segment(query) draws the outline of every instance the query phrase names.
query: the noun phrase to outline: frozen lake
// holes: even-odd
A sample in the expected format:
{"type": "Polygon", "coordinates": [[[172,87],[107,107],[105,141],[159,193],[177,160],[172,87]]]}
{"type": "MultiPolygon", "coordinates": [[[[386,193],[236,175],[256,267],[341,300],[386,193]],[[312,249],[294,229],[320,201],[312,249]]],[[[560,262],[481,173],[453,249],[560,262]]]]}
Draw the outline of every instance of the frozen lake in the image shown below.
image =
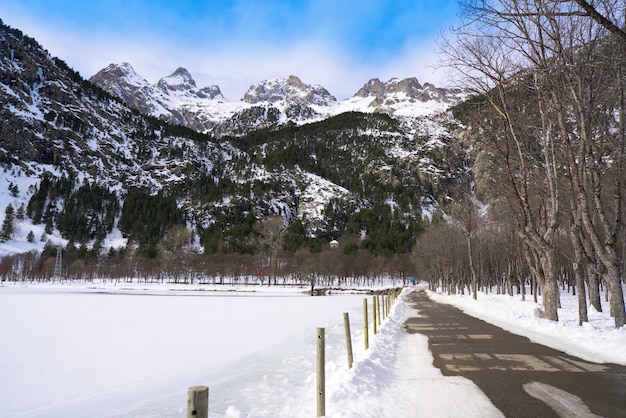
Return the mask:
{"type": "MultiPolygon", "coordinates": [[[[363,295],[342,295],[323,297],[311,297],[296,292],[256,293],[178,292],[155,290],[119,291],[110,288],[94,289],[66,286],[26,287],[9,285],[0,289],[0,376],[0,417],[44,417],[94,416],[185,416],[187,387],[200,384],[210,386],[210,416],[239,415],[239,411],[258,411],[256,416],[273,416],[276,403],[282,405],[284,417],[295,411],[311,417],[315,411],[314,389],[315,361],[315,332],[317,327],[327,327],[329,351],[335,346],[337,361],[344,362],[343,312],[350,312],[356,353],[362,345],[362,313],[363,295]]],[[[327,356],[332,371],[334,359],[330,352],[327,356]]]]}
{"type": "MultiPolygon", "coordinates": [[[[83,285],[71,286],[0,286],[0,417],[185,417],[187,387],[198,385],[210,386],[209,415],[213,418],[288,418],[316,416],[316,327],[326,328],[326,410],[328,418],[390,418],[414,416],[462,416],[470,418],[499,417],[503,416],[474,384],[465,378],[444,376],[434,365],[426,335],[406,333],[405,320],[420,313],[403,302],[406,293],[424,288],[423,284],[406,289],[374,337],[370,321],[370,349],[363,350],[363,294],[307,297],[299,289],[269,288],[241,289],[237,292],[187,291],[157,285],[101,286],[83,285]],[[349,312],[354,350],[354,367],[348,370],[342,312],[349,312]]],[[[591,361],[625,364],[626,327],[616,329],[608,312],[589,311],[589,323],[578,326],[576,296],[562,292],[558,323],[535,317],[535,310],[542,305],[514,296],[479,293],[479,297],[428,293],[433,300],[452,304],[473,315],[541,343],[591,361]]],[[[373,297],[367,296],[369,308],[373,297]]]]}

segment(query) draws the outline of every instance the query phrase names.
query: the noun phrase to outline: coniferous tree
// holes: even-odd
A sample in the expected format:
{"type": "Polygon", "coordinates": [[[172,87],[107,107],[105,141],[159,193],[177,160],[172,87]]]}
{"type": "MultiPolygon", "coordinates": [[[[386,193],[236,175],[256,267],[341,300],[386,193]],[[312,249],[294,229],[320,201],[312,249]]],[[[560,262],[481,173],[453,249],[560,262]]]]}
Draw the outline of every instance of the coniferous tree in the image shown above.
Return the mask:
{"type": "Polygon", "coordinates": [[[5,210],[5,218],[2,225],[2,229],[0,231],[0,242],[5,242],[11,239],[13,235],[14,231],[14,208],[10,203],[5,210]]]}
{"type": "Polygon", "coordinates": [[[25,218],[25,208],[23,203],[17,210],[16,214],[16,218],[19,220],[24,220],[25,218]]]}
{"type": "Polygon", "coordinates": [[[293,252],[299,249],[304,245],[306,238],[306,230],[305,226],[300,219],[295,219],[285,230],[283,247],[286,251],[293,252]]]}
{"type": "Polygon", "coordinates": [[[152,196],[141,190],[132,190],[127,196],[123,206],[121,216],[118,222],[118,229],[132,242],[137,244],[141,253],[152,258],[157,255],[157,243],[172,226],[185,224],[183,213],[176,205],[176,199],[172,196],[167,196],[163,194],[159,194],[152,196]]]}
{"type": "Polygon", "coordinates": [[[13,197],[17,197],[19,194],[19,189],[17,185],[11,182],[9,186],[9,190],[10,192],[13,197]]]}

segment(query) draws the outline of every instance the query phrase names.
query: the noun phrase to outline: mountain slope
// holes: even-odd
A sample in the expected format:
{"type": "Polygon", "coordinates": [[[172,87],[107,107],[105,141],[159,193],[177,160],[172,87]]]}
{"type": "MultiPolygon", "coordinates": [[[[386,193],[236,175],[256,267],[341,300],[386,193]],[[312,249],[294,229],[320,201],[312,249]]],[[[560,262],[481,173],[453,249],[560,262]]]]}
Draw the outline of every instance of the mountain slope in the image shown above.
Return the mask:
{"type": "Polygon", "coordinates": [[[17,30],[2,26],[0,30],[0,44],[2,55],[0,59],[0,137],[0,163],[14,174],[16,184],[19,177],[39,178],[37,186],[21,191],[19,198],[29,202],[26,212],[34,224],[49,224],[48,234],[58,229],[67,240],[79,239],[87,242],[112,232],[114,226],[104,218],[120,216],[119,211],[111,208],[121,208],[129,190],[140,189],[149,195],[159,193],[169,196],[177,185],[200,178],[207,172],[217,177],[226,177],[231,168],[227,162],[242,153],[227,144],[218,144],[210,141],[207,137],[185,128],[176,128],[154,119],[147,118],[81,77],[60,60],[49,56],[40,45],[17,30]],[[117,202],[97,213],[66,213],[67,203],[74,200],[83,186],[87,187],[117,202]],[[88,233],[77,232],[78,225],[90,224],[88,233]],[[74,222],[65,222],[64,215],[80,217],[74,222]]]}

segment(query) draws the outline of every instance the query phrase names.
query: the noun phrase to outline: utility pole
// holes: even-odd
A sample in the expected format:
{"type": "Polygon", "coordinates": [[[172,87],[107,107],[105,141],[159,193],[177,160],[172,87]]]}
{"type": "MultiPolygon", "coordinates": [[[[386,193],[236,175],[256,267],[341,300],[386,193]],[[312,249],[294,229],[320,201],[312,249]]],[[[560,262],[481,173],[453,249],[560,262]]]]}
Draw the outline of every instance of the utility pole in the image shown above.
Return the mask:
{"type": "Polygon", "coordinates": [[[53,277],[58,278],[60,279],[62,274],[62,249],[61,245],[58,245],[57,248],[56,260],[55,264],[53,277]]]}

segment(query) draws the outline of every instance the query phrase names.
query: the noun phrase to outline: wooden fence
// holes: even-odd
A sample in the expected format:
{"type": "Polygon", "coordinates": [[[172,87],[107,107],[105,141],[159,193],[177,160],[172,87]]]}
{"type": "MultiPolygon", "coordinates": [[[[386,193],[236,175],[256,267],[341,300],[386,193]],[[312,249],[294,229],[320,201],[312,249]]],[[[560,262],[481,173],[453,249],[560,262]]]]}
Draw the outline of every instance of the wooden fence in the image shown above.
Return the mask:
{"type": "MultiPolygon", "coordinates": [[[[326,416],[325,407],[326,390],[325,385],[325,328],[317,328],[316,333],[316,389],[317,393],[316,400],[317,417],[326,416]]],[[[401,293],[401,289],[397,288],[376,293],[372,297],[372,330],[375,335],[379,328],[391,312],[391,308],[401,293]]],[[[208,418],[209,387],[205,386],[193,386],[188,389],[187,418],[208,418]]],[[[353,354],[349,314],[344,312],[344,323],[348,368],[352,368],[353,362],[353,354]]],[[[365,350],[369,350],[369,330],[368,299],[364,297],[363,302],[364,330],[364,340],[365,350]]]]}

